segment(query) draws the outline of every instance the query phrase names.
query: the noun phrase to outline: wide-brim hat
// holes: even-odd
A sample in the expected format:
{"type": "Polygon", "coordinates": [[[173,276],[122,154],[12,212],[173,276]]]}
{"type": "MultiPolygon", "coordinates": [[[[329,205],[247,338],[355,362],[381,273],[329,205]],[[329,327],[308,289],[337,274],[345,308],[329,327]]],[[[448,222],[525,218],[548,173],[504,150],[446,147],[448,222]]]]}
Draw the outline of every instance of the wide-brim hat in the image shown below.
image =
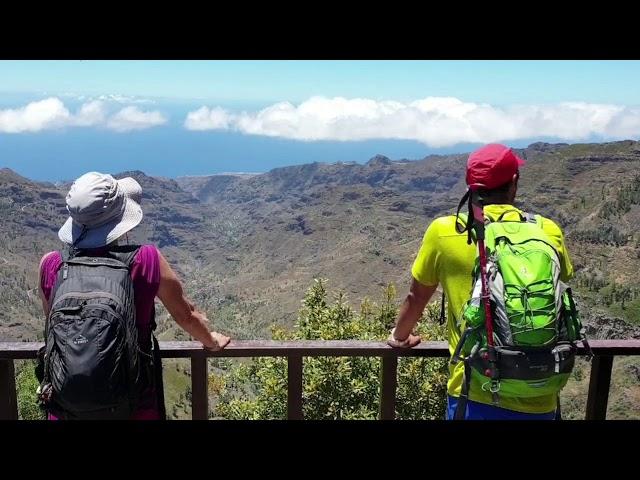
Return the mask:
{"type": "Polygon", "coordinates": [[[70,216],[58,232],[59,237],[63,242],[82,249],[102,247],[111,243],[138,225],[144,216],[140,205],[142,197],[142,189],[139,183],[134,179],[129,177],[117,180],[110,175],[96,172],[90,172],[75,180],[66,198],[67,208],[70,216]]]}

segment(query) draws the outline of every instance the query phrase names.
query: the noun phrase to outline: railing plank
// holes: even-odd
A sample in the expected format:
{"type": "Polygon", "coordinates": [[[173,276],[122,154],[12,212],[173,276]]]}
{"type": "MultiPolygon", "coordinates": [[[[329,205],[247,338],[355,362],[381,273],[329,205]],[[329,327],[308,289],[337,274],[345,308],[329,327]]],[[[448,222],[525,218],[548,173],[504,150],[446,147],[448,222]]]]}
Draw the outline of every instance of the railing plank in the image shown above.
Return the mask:
{"type": "Polygon", "coordinates": [[[302,400],[303,380],[302,376],[303,372],[303,357],[300,355],[292,355],[288,357],[288,368],[287,375],[288,379],[287,418],[290,420],[303,420],[302,400]]]}
{"type": "MultiPolygon", "coordinates": [[[[301,340],[280,342],[281,341],[257,340],[250,341],[233,341],[223,350],[214,352],[206,351],[206,356],[217,357],[287,357],[291,355],[299,355],[305,357],[334,356],[348,357],[361,356],[381,356],[385,355],[404,356],[439,357],[450,355],[447,342],[423,342],[414,349],[394,349],[383,342],[353,341],[349,340],[327,341],[305,341],[301,340]]],[[[188,357],[197,352],[203,352],[202,346],[196,342],[161,342],[161,354],[165,357],[188,357]]]]}
{"type": "Polygon", "coordinates": [[[191,370],[192,392],[192,419],[197,420],[208,420],[208,364],[207,357],[203,355],[195,355],[191,357],[191,370]]]}
{"type": "Polygon", "coordinates": [[[8,360],[0,360],[0,420],[18,420],[17,400],[15,380],[14,360],[8,360]]]}
{"type": "MultiPolygon", "coordinates": [[[[224,349],[216,352],[205,350],[199,342],[185,341],[160,342],[161,354],[163,358],[188,358],[194,355],[204,355],[208,357],[249,357],[272,356],[286,357],[290,355],[297,355],[313,357],[322,356],[378,356],[449,357],[448,342],[438,341],[425,341],[411,349],[395,349],[382,342],[354,341],[349,340],[327,341],[287,341],[253,340],[251,341],[233,341],[224,349]]],[[[592,340],[590,344],[595,355],[640,355],[640,340],[592,340]]],[[[0,359],[36,359],[36,352],[42,346],[42,342],[0,342],[0,359]]],[[[580,345],[578,354],[585,355],[585,349],[580,345]]]]}
{"type": "Polygon", "coordinates": [[[614,356],[594,356],[591,361],[591,370],[586,411],[586,420],[605,420],[607,410],[611,376],[614,356]]]}
{"type": "Polygon", "coordinates": [[[383,356],[381,364],[381,381],[380,414],[380,420],[394,420],[395,418],[396,395],[397,387],[397,372],[398,358],[394,356],[383,356]]]}

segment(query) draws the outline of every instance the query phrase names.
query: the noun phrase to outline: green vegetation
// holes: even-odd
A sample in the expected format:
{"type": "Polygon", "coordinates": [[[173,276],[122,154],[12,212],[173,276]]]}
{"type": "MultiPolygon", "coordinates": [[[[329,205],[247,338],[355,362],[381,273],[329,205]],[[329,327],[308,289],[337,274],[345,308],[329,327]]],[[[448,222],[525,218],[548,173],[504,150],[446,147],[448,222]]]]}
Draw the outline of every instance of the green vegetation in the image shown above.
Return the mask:
{"type": "MultiPolygon", "coordinates": [[[[607,415],[607,420],[640,420],[640,363],[636,357],[620,357],[614,359],[607,415]]],[[[585,418],[586,407],[591,366],[584,358],[578,358],[570,380],[561,395],[562,418],[566,420],[580,420],[585,418]]]]}
{"type": "Polygon", "coordinates": [[[579,230],[572,232],[571,239],[577,241],[597,244],[602,245],[609,245],[618,247],[626,245],[629,240],[629,236],[621,231],[613,225],[609,224],[605,224],[592,229],[584,230],[579,230]]]}
{"type": "MultiPolygon", "coordinates": [[[[303,414],[306,419],[374,419],[378,417],[380,393],[380,358],[321,357],[303,359],[303,414]]],[[[385,340],[397,316],[398,306],[395,299],[395,289],[391,286],[387,288],[382,303],[378,305],[365,299],[357,313],[348,306],[343,292],[336,293],[334,301],[329,303],[325,282],[317,279],[307,292],[295,327],[290,333],[276,327],[271,336],[276,340],[385,340]]],[[[286,404],[287,366],[285,358],[259,358],[251,362],[232,367],[221,376],[212,375],[212,394],[219,397],[214,416],[230,419],[286,419],[286,404]]],[[[447,370],[445,359],[400,358],[398,370],[397,418],[402,419],[444,419],[447,370]]],[[[417,330],[425,340],[444,339],[444,330],[435,321],[439,315],[439,305],[431,304],[417,330]]]]}
{"type": "Polygon", "coordinates": [[[191,387],[191,383],[189,367],[190,364],[188,359],[163,359],[163,377],[165,402],[167,418],[171,420],[183,420],[191,418],[191,400],[190,395],[191,387]]]}
{"type": "Polygon", "coordinates": [[[605,219],[618,218],[630,211],[632,206],[640,204],[640,175],[635,175],[633,179],[627,184],[622,186],[617,192],[614,200],[605,202],[600,209],[599,215],[605,219]]]}
{"type": "Polygon", "coordinates": [[[45,420],[45,415],[38,405],[36,391],[38,387],[38,382],[35,373],[35,361],[28,361],[16,362],[16,381],[17,399],[19,419],[24,420],[45,420]]]}

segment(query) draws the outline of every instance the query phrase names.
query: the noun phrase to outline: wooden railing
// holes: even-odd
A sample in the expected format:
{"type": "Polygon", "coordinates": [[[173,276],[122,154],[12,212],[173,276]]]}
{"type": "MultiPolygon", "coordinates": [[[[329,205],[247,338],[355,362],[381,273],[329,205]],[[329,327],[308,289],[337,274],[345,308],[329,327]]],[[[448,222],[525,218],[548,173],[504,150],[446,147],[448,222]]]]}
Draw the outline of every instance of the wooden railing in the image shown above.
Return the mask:
{"type": "MultiPolygon", "coordinates": [[[[160,342],[162,358],[191,358],[192,404],[192,418],[198,420],[208,420],[208,357],[286,357],[288,362],[288,419],[303,420],[302,397],[303,384],[302,369],[303,357],[324,357],[328,356],[351,357],[381,357],[381,374],[380,419],[391,420],[395,418],[398,356],[449,358],[449,351],[446,342],[424,342],[412,349],[394,349],[381,342],[345,341],[236,341],[220,352],[206,351],[198,342],[160,342]]],[[[593,353],[586,413],[586,420],[606,419],[610,382],[614,356],[640,355],[640,340],[602,340],[591,342],[593,353]]],[[[18,342],[0,342],[0,419],[18,419],[14,360],[34,359],[42,343],[18,342]]],[[[585,352],[581,347],[579,354],[584,356],[585,352]]]]}

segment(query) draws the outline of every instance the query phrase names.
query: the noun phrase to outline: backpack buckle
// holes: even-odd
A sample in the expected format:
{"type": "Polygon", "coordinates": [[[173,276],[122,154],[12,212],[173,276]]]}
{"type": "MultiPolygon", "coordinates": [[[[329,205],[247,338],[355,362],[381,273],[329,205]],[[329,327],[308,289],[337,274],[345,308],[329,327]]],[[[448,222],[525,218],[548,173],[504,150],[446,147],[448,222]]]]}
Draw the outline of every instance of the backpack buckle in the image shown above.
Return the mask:
{"type": "Polygon", "coordinates": [[[499,392],[501,388],[500,379],[493,379],[486,382],[481,386],[482,390],[486,392],[490,392],[492,396],[492,404],[495,406],[499,406],[499,392]]]}
{"type": "Polygon", "coordinates": [[[501,385],[499,380],[492,380],[486,382],[482,384],[482,390],[493,394],[497,394],[500,390],[501,389],[501,385]]]}

